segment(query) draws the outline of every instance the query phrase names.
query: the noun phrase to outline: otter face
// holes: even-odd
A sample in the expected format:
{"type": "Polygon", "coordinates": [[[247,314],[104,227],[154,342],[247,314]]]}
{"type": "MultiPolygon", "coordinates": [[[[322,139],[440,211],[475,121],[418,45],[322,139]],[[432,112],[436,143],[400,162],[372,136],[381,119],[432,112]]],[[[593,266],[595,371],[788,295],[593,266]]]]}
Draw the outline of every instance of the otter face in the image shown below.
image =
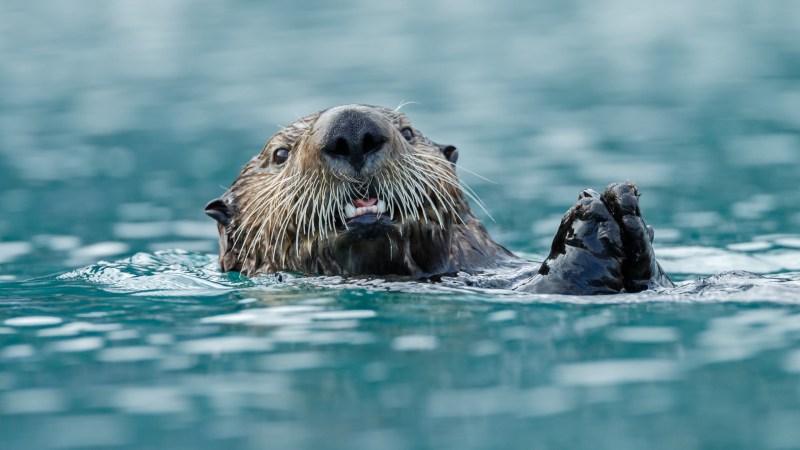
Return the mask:
{"type": "Polygon", "coordinates": [[[275,134],[259,154],[248,163],[226,194],[206,205],[206,213],[217,221],[220,234],[220,263],[223,271],[240,271],[248,275],[281,271],[297,271],[306,273],[354,275],[365,274],[383,275],[388,274],[421,276],[462,271],[464,255],[493,242],[471,213],[455,171],[456,147],[435,144],[416,130],[404,114],[390,109],[360,105],[344,105],[306,116],[275,134]],[[466,238],[470,248],[462,248],[466,238]]]}

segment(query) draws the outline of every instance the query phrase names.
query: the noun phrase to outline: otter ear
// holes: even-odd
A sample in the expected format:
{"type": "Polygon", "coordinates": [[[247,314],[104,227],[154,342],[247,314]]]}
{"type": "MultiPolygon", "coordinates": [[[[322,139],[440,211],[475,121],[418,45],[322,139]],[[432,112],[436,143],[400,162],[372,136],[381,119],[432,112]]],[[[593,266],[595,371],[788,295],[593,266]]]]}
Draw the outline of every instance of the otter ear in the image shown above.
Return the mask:
{"type": "Polygon", "coordinates": [[[455,165],[458,159],[458,150],[455,146],[449,145],[436,144],[437,146],[443,154],[446,159],[455,165]]]}
{"type": "Polygon", "coordinates": [[[232,216],[231,206],[220,197],[209,202],[206,206],[204,212],[220,224],[226,226],[229,224],[232,216]]]}

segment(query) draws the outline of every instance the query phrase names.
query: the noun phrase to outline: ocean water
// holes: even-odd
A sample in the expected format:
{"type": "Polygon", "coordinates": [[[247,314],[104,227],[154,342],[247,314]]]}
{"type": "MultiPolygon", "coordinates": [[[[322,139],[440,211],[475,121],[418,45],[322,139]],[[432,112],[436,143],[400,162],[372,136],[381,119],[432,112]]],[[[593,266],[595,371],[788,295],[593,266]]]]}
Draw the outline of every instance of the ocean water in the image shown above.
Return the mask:
{"type": "Polygon", "coordinates": [[[473,3],[457,2],[228,2],[216,5],[182,1],[9,2],[0,3],[0,261],[0,449],[150,448],[401,449],[787,449],[800,447],[800,225],[797,191],[800,163],[800,7],[795,1],[554,1],[473,3]],[[223,192],[242,166],[280,126],[311,112],[346,102],[396,106],[400,103],[415,125],[435,141],[459,146],[461,176],[482,198],[490,215],[477,211],[497,241],[534,260],[545,256],[561,215],[587,186],[598,190],[612,181],[636,180],[646,221],[656,229],[656,256],[680,286],[670,291],[598,297],[536,296],[454,285],[360,279],[305,278],[290,274],[250,278],[216,271],[216,226],[201,212],[206,202],[223,192]]]}

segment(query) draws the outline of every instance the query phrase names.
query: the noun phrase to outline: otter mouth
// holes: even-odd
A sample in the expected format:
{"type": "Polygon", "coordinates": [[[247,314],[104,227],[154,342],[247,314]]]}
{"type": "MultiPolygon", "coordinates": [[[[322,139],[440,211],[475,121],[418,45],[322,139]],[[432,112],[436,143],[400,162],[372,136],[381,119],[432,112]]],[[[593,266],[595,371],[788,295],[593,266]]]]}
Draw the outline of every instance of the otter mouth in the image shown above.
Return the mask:
{"type": "Polygon", "coordinates": [[[394,223],[391,217],[387,214],[388,208],[385,201],[380,200],[376,197],[371,197],[367,199],[356,199],[350,204],[346,205],[344,211],[346,221],[339,227],[342,231],[356,228],[367,227],[375,225],[390,225],[394,223]]]}
{"type": "Polygon", "coordinates": [[[378,216],[377,215],[385,214],[388,209],[386,203],[382,200],[375,197],[365,200],[361,199],[357,199],[351,204],[347,204],[344,209],[345,215],[349,222],[350,220],[369,214],[378,216]]]}

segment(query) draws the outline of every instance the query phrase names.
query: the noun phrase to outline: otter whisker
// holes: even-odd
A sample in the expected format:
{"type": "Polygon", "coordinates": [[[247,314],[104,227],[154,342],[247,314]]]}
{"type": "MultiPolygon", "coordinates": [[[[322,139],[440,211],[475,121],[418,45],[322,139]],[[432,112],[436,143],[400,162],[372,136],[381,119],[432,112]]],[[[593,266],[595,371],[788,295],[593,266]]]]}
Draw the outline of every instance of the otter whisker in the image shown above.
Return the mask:
{"type": "Polygon", "coordinates": [[[417,199],[417,205],[421,208],[424,219],[426,223],[429,221],[427,211],[424,207],[424,201],[420,196],[424,196],[433,207],[440,225],[444,223],[438,211],[430,198],[424,188],[416,178],[407,173],[401,173],[401,176],[405,177],[409,184],[415,188],[410,190],[411,194],[417,199]]]}
{"type": "Polygon", "coordinates": [[[314,181],[310,182],[301,195],[295,203],[294,210],[302,212],[295,215],[300,217],[296,224],[295,245],[296,256],[299,256],[299,242],[301,230],[305,231],[307,225],[306,222],[311,222],[308,211],[309,202],[311,199],[312,186],[316,180],[314,178],[314,181]]]}
{"type": "Polygon", "coordinates": [[[305,127],[310,129],[311,125],[307,122],[305,118],[300,116],[300,115],[293,111],[293,113],[298,120],[298,122],[302,123],[305,127]]]}
{"type": "MultiPolygon", "coordinates": [[[[309,221],[310,225],[310,229],[305,233],[309,236],[312,236],[318,230],[325,237],[327,237],[327,229],[323,227],[323,219],[321,211],[322,210],[318,211],[319,203],[320,205],[319,197],[315,196],[312,203],[312,207],[311,216],[312,220],[309,221]]],[[[318,188],[321,182],[319,179],[316,179],[314,185],[311,190],[315,192],[322,190],[318,188]]]]}
{"type": "MultiPolygon", "coordinates": [[[[440,179],[465,193],[479,205],[485,212],[485,205],[475,192],[462,180],[460,180],[453,174],[446,174],[443,172],[439,172],[441,176],[440,179]]],[[[424,164],[432,170],[441,170],[441,166],[432,164],[418,159],[417,162],[424,164]]]]}
{"type": "Polygon", "coordinates": [[[466,183],[454,177],[441,177],[440,180],[458,190],[476,203],[480,209],[484,211],[491,220],[494,221],[493,216],[489,213],[485,204],[475,191],[466,183]]]}
{"type": "MultiPolygon", "coordinates": [[[[395,190],[400,192],[404,200],[401,204],[406,214],[403,215],[404,222],[408,218],[412,218],[415,220],[419,220],[419,214],[418,210],[422,205],[422,200],[417,194],[415,189],[404,188],[404,189],[395,190]]],[[[405,187],[407,183],[405,176],[401,171],[397,173],[404,178],[398,178],[398,182],[397,184],[405,187]]],[[[427,216],[425,216],[425,220],[427,223],[427,216]]]]}
{"type": "Polygon", "coordinates": [[[337,213],[342,216],[342,208],[340,199],[342,194],[340,185],[332,188],[329,180],[326,180],[329,191],[327,195],[327,199],[326,210],[332,213],[325,216],[325,225],[326,229],[332,229],[335,233],[334,227],[337,213]]]}
{"type": "Polygon", "coordinates": [[[438,183],[431,185],[431,188],[437,198],[441,199],[445,204],[445,210],[458,219],[458,220],[464,222],[460,215],[456,211],[456,207],[452,200],[451,196],[446,193],[446,189],[438,183]]]}
{"type": "MultiPolygon", "coordinates": [[[[284,182],[294,178],[299,175],[292,175],[276,186],[268,183],[265,188],[258,191],[251,203],[245,204],[242,211],[246,211],[250,205],[256,205],[253,210],[244,218],[243,223],[248,223],[252,220],[254,215],[261,214],[272,206],[271,202],[282,193],[287,193],[291,190],[293,186],[284,182]],[[261,203],[260,207],[257,206],[261,203]]],[[[238,239],[242,229],[240,228],[233,236],[238,239]]]]}
{"type": "Polygon", "coordinates": [[[376,181],[378,193],[378,198],[383,199],[387,204],[389,217],[394,217],[394,202],[385,184],[385,180],[381,177],[377,177],[376,181]]]}
{"type": "MultiPolygon", "coordinates": [[[[465,167],[461,164],[458,164],[457,167],[462,170],[466,172],[483,180],[493,184],[497,184],[498,183],[484,176],[480,175],[480,174],[465,167]]],[[[439,155],[420,154],[415,156],[422,158],[427,158],[439,160],[443,158],[439,155]]]]}
{"type": "MultiPolygon", "coordinates": [[[[450,198],[450,195],[445,195],[439,187],[437,182],[426,176],[418,177],[431,191],[435,192],[438,197],[440,197],[449,204],[453,209],[452,211],[455,215],[455,206],[450,198]]],[[[421,163],[423,161],[415,160],[411,157],[409,157],[405,160],[411,165],[417,169],[417,173],[422,173],[420,166],[416,163],[421,163]]],[[[437,167],[432,170],[439,173],[438,179],[445,179],[449,178],[449,174],[439,171],[441,170],[437,167]]],[[[435,208],[435,204],[428,196],[431,205],[435,208]]]]}
{"type": "Polygon", "coordinates": [[[335,195],[332,193],[328,195],[327,210],[332,212],[332,214],[326,216],[326,228],[333,229],[335,224],[336,218],[336,214],[338,214],[342,222],[346,225],[341,198],[342,196],[341,189],[337,186],[335,195]]]}
{"type": "Polygon", "coordinates": [[[421,103],[414,101],[409,101],[401,100],[400,104],[393,110],[398,112],[404,107],[411,104],[415,104],[419,105],[421,103]]]}
{"type": "Polygon", "coordinates": [[[485,206],[481,200],[472,191],[467,185],[465,190],[461,185],[451,181],[447,181],[454,187],[459,189],[468,197],[473,200],[490,219],[494,222],[495,220],[491,214],[490,214],[485,206]]]}
{"type": "MultiPolygon", "coordinates": [[[[279,213],[285,215],[285,211],[294,198],[290,195],[286,195],[281,201],[276,204],[264,203],[268,206],[272,206],[272,211],[263,218],[254,238],[250,241],[245,254],[245,261],[249,256],[249,255],[254,249],[256,245],[262,238],[264,229],[269,223],[271,229],[270,218],[279,213]]],[[[274,229],[270,232],[272,238],[277,241],[283,234],[283,230],[276,234],[274,229]]],[[[278,190],[277,194],[290,191],[290,186],[284,184],[283,189],[278,190]]],[[[305,186],[309,183],[309,179],[301,181],[301,186],[305,186]]],[[[276,198],[282,198],[274,194],[270,199],[272,202],[276,198]]],[[[245,238],[245,243],[248,243],[248,235],[245,238]]]]}
{"type": "Polygon", "coordinates": [[[468,173],[485,181],[493,184],[497,184],[498,183],[473,171],[468,169],[462,165],[459,164],[458,167],[462,170],[468,173]]]}
{"type": "Polygon", "coordinates": [[[391,190],[389,190],[385,183],[384,177],[378,177],[376,181],[377,185],[378,193],[379,198],[384,200],[387,206],[387,212],[389,217],[394,217],[395,207],[395,202],[391,190]]]}

